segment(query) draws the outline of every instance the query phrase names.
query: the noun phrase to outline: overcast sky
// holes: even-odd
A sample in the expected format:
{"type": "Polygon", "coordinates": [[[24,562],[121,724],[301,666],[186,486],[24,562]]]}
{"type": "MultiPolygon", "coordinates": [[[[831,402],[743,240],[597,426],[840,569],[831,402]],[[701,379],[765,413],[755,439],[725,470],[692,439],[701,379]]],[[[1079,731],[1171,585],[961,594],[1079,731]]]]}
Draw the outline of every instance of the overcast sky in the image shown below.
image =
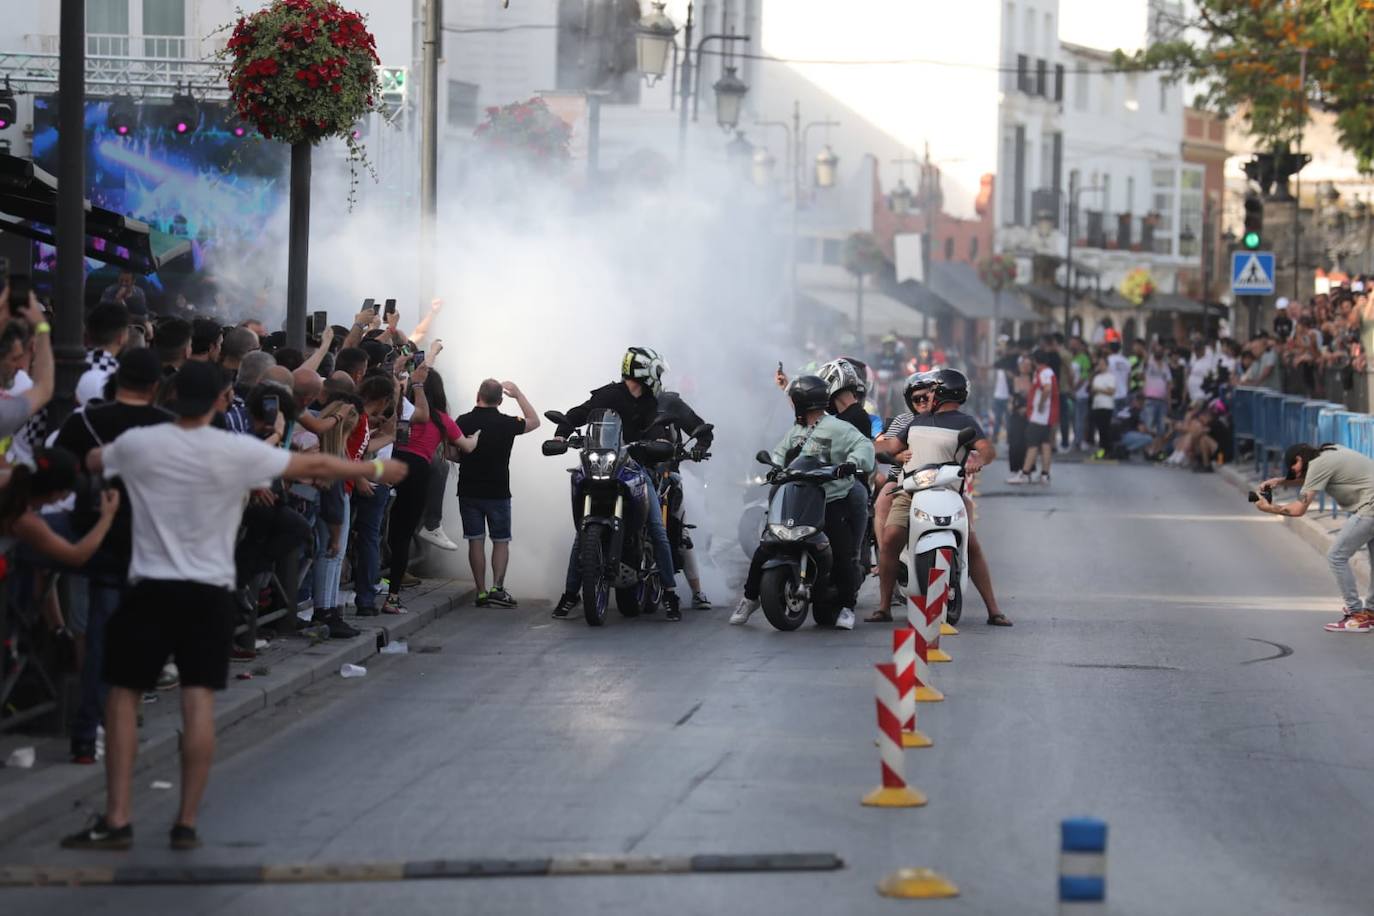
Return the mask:
{"type": "Polygon", "coordinates": [[[1139,47],[1143,42],[1146,18],[1146,0],[1059,0],[1060,18],[1059,30],[1061,40],[1076,44],[1105,49],[1123,48],[1129,50],[1139,47]]]}

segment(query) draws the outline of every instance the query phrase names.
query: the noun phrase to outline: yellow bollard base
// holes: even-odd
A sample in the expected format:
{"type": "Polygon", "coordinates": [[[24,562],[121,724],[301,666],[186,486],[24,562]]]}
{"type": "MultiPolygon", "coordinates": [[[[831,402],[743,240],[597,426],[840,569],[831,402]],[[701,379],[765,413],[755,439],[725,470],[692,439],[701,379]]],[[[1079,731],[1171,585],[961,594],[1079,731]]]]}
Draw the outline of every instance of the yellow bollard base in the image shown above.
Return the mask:
{"type": "Polygon", "coordinates": [[[862,804],[868,806],[891,808],[918,807],[927,805],[927,797],[919,791],[909,787],[901,788],[888,788],[884,787],[873,791],[863,797],[862,804]]]}
{"type": "Polygon", "coordinates": [[[933,746],[933,740],[918,729],[910,732],[902,732],[902,748],[925,748],[933,746]]]}
{"type": "Polygon", "coordinates": [[[940,636],[953,636],[958,635],[958,630],[953,626],[946,622],[941,622],[940,627],[940,636]]]}
{"type": "Polygon", "coordinates": [[[944,700],[946,696],[937,689],[927,686],[922,686],[917,688],[916,693],[916,698],[917,702],[940,702],[944,700]]]}
{"type": "Polygon", "coordinates": [[[944,650],[936,648],[928,650],[927,655],[927,659],[928,663],[947,663],[953,660],[944,650]]]}
{"type": "Polygon", "coordinates": [[[882,896],[907,899],[927,899],[950,898],[960,895],[957,886],[933,870],[925,868],[902,869],[884,878],[878,885],[878,891],[882,896]]]}

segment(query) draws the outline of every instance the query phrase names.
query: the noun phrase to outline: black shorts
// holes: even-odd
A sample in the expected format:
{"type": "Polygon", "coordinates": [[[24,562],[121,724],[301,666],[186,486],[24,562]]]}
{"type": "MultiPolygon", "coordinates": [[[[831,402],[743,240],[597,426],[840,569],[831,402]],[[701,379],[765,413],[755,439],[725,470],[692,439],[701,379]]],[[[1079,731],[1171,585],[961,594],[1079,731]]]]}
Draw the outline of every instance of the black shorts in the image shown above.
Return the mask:
{"type": "Polygon", "coordinates": [[[143,580],[132,586],[108,622],[105,639],[104,678],[111,685],[141,691],[154,690],[160,672],[170,657],[176,662],[182,686],[224,690],[227,681],[235,612],[234,594],[224,588],[182,580],[143,580]]]}
{"type": "Polygon", "coordinates": [[[1035,448],[1053,441],[1053,431],[1051,426],[1031,422],[1026,425],[1025,435],[1027,448],[1035,448]]]}

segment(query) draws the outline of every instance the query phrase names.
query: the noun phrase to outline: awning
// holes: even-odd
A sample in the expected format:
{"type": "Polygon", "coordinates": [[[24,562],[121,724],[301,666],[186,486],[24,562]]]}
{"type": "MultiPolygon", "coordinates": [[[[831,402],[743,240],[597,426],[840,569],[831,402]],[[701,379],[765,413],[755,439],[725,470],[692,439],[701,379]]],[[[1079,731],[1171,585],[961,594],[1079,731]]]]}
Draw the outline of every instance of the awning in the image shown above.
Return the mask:
{"type": "Polygon", "coordinates": [[[1156,293],[1149,297],[1143,305],[1137,306],[1124,298],[1118,291],[1113,289],[1106,292],[1101,296],[1101,305],[1106,308],[1116,310],[1132,310],[1139,309],[1155,312],[1173,312],[1200,315],[1206,314],[1207,308],[1201,303],[1180,295],[1169,293],[1156,293]]]}
{"type": "Polygon", "coordinates": [[[1004,288],[999,294],[983,283],[971,265],[959,262],[937,262],[931,265],[931,291],[965,317],[973,319],[992,319],[1000,316],[1002,320],[1023,321],[1044,321],[1043,317],[1030,308],[1019,296],[1004,288]]]}
{"type": "MultiPolygon", "coordinates": [[[[154,272],[172,260],[192,251],[190,240],[152,230],[147,224],[107,209],[92,206],[87,199],[84,203],[86,229],[85,254],[91,258],[146,274],[154,272]]],[[[58,180],[28,160],[8,154],[0,154],[0,229],[56,246],[57,200],[58,180]]]]}
{"type": "MultiPolygon", "coordinates": [[[[798,295],[830,311],[837,312],[853,325],[857,312],[857,279],[842,267],[822,264],[798,264],[798,295]]],[[[892,332],[904,337],[920,337],[925,331],[926,326],[921,312],[879,291],[870,278],[866,283],[863,295],[865,336],[892,332]]]]}

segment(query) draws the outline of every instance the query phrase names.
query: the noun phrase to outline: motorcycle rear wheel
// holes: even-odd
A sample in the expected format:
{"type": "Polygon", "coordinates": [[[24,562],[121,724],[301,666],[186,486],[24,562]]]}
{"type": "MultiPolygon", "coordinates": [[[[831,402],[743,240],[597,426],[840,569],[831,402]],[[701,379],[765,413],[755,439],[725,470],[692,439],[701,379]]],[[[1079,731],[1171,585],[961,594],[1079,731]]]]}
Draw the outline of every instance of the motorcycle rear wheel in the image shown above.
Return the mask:
{"type": "Polygon", "coordinates": [[[610,588],[605,571],[603,538],[607,533],[604,526],[592,524],[583,529],[579,543],[579,566],[582,578],[584,617],[589,626],[600,626],[604,625],[608,605],[610,588]]]}
{"type": "Polygon", "coordinates": [[[808,603],[795,595],[790,570],[784,566],[765,570],[761,583],[760,596],[762,607],[769,622],[777,629],[783,631],[791,631],[799,628],[806,619],[809,610],[808,603]]]}

